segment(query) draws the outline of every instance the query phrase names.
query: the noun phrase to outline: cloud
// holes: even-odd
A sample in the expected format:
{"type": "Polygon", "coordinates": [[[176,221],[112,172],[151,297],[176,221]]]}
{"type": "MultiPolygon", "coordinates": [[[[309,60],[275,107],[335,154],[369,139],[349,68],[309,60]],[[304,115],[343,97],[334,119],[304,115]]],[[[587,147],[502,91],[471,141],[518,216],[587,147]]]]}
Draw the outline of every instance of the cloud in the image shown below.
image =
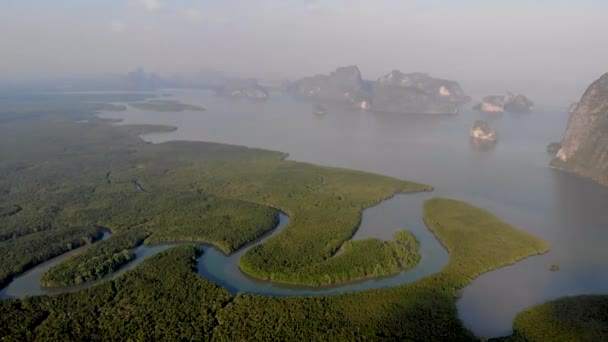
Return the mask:
{"type": "Polygon", "coordinates": [[[125,27],[124,25],[121,21],[117,20],[112,20],[109,25],[110,30],[113,32],[123,32],[125,27]]]}
{"type": "Polygon", "coordinates": [[[154,11],[159,9],[163,6],[161,6],[161,1],[159,0],[129,0],[133,3],[145,9],[150,11],[154,11]]]}

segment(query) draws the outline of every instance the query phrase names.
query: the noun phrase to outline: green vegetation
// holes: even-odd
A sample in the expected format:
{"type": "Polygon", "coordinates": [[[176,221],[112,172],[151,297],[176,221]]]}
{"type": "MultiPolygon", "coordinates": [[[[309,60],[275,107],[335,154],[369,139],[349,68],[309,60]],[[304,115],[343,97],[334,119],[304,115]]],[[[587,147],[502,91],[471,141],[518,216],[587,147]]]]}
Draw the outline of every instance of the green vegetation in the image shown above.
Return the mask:
{"type": "Polygon", "coordinates": [[[455,286],[462,286],[464,282],[468,282],[481,274],[496,268],[498,264],[503,265],[512,264],[528,256],[545,253],[550,249],[547,243],[502,221],[488,212],[461,201],[447,199],[435,198],[425,202],[423,217],[424,221],[431,231],[435,234],[450,253],[450,261],[443,273],[451,276],[457,274],[466,274],[466,277],[452,277],[455,286]],[[453,253],[454,248],[458,248],[458,253],[453,253]]]}
{"type": "Polygon", "coordinates": [[[204,111],[205,108],[198,106],[188,104],[184,104],[177,101],[169,100],[150,100],[146,102],[137,102],[128,104],[132,107],[142,110],[162,112],[170,112],[193,111],[204,111]]]}
{"type": "Polygon", "coordinates": [[[560,266],[557,264],[551,264],[550,269],[550,271],[555,272],[555,271],[559,271],[560,270],[560,266]]]}
{"type": "MultiPolygon", "coordinates": [[[[392,288],[327,297],[296,297],[276,298],[252,295],[239,295],[232,300],[226,291],[197,276],[193,268],[195,249],[185,246],[172,249],[146,261],[136,269],[115,280],[80,292],[52,297],[38,297],[0,302],[0,335],[19,340],[74,340],[147,340],[212,339],[219,341],[248,340],[371,340],[475,341],[475,337],[465,329],[457,318],[454,302],[460,289],[481,272],[508,264],[514,260],[547,250],[545,243],[502,222],[489,213],[461,202],[443,199],[433,199],[425,204],[425,221],[450,252],[450,262],[441,272],[415,283],[392,288]],[[467,268],[469,259],[478,259],[469,248],[484,256],[467,268]],[[497,250],[495,246],[501,243],[505,246],[497,250]],[[486,226],[493,221],[496,226],[486,226]]],[[[408,238],[400,238],[401,241],[412,241],[408,238]]]]}
{"type": "Polygon", "coordinates": [[[71,250],[92,242],[101,238],[103,234],[98,228],[86,227],[87,228],[74,227],[42,232],[11,241],[4,242],[0,243],[0,286],[4,286],[9,281],[13,275],[23,272],[34,265],[38,264],[71,250]]]}
{"type": "MultiPolygon", "coordinates": [[[[91,262],[74,258],[57,269],[69,279],[82,274],[94,278],[113,269],[106,262],[132,244],[117,237],[142,231],[150,232],[149,241],[191,240],[211,242],[225,250],[234,249],[268,231],[276,221],[276,208],[291,216],[291,224],[261,245],[251,249],[240,261],[256,277],[299,283],[332,283],[409,267],[418,261],[416,240],[406,232],[397,232],[395,241],[364,240],[348,242],[359,225],[361,211],[399,192],[427,190],[431,187],[372,174],[287,161],[282,153],[219,144],[190,142],[147,144],[136,136],[161,128],[153,126],[112,126],[91,116],[100,107],[91,105],[92,97],[76,98],[62,99],[23,99],[31,108],[52,103],[56,108],[38,116],[0,114],[0,208],[17,203],[23,207],[19,214],[0,217],[0,262],[10,276],[99,234],[98,229],[78,227],[110,227],[118,239],[101,243],[88,253],[101,258],[91,262]],[[131,181],[140,183],[146,192],[138,192],[131,181]],[[73,119],[87,119],[88,123],[76,123],[73,119]]],[[[114,340],[370,340],[465,341],[477,339],[458,321],[455,301],[460,290],[479,274],[548,250],[546,243],[505,223],[489,213],[462,202],[434,198],[425,204],[423,220],[450,253],[450,263],[440,272],[412,284],[328,297],[295,297],[275,298],[241,294],[232,299],[227,291],[197,276],[194,267],[197,248],[182,245],[153,257],[121,277],[75,293],[0,301],[0,339],[51,341],[114,340]]]]}
{"type": "Polygon", "coordinates": [[[20,206],[16,205],[10,205],[5,207],[0,207],[0,217],[5,217],[15,215],[20,211],[23,209],[20,206]]]}
{"type": "MultiPolygon", "coordinates": [[[[208,193],[243,199],[254,202],[271,205],[279,208],[290,216],[291,221],[284,231],[249,250],[240,260],[240,267],[248,274],[258,278],[300,284],[310,284],[319,281],[310,279],[310,268],[325,262],[332,257],[355,232],[359,224],[361,211],[366,208],[372,206],[398,192],[407,192],[428,190],[428,186],[405,182],[366,173],[321,167],[288,161],[258,161],[239,166],[221,165],[223,172],[218,170],[201,185],[208,193]],[[226,184],[218,188],[215,184],[226,184]]],[[[352,265],[353,269],[345,270],[346,275],[355,271],[356,265],[352,265]]]]}
{"type": "Polygon", "coordinates": [[[54,267],[44,274],[41,280],[43,286],[49,287],[53,287],[74,285],[99,279],[110,273],[115,271],[122,266],[136,257],[132,249],[143,243],[144,239],[150,234],[142,229],[134,229],[115,234],[106,240],[92,246],[82,253],[61,264],[54,267]]]}
{"type": "Polygon", "coordinates": [[[501,221],[490,213],[462,202],[437,198],[428,201],[424,208],[424,219],[428,226],[450,253],[450,260],[447,266],[439,273],[408,285],[329,297],[291,298],[273,298],[251,295],[240,295],[217,316],[219,324],[214,333],[214,338],[221,340],[239,340],[251,338],[258,340],[276,339],[283,340],[402,340],[425,341],[469,341],[477,339],[458,321],[455,302],[461,288],[481,273],[509,264],[526,257],[547,251],[546,243],[501,221]]]}
{"type": "Polygon", "coordinates": [[[45,118],[53,116],[59,116],[63,118],[80,119],[86,118],[86,114],[107,110],[118,111],[127,109],[125,106],[111,104],[111,102],[125,102],[142,101],[151,97],[150,95],[129,93],[101,94],[80,94],[64,95],[49,93],[42,93],[32,95],[28,94],[18,95],[0,95],[0,123],[6,123],[18,120],[27,120],[45,118]]]}
{"type": "Polygon", "coordinates": [[[530,308],[519,314],[514,322],[514,332],[512,336],[493,340],[495,341],[515,342],[524,341],[550,341],[554,342],[587,341],[591,342],[608,340],[608,296],[587,296],[567,297],[530,308]]]}
{"type": "Polygon", "coordinates": [[[302,273],[307,275],[301,278],[307,285],[327,285],[346,281],[372,277],[386,276],[396,274],[405,269],[411,268],[418,264],[420,257],[417,252],[418,244],[415,238],[406,230],[395,233],[396,241],[382,241],[375,239],[370,239],[347,241],[337,255],[311,267],[306,268],[302,273]]]}
{"type": "Polygon", "coordinates": [[[151,258],[133,270],[115,280],[79,292],[49,297],[34,297],[21,300],[4,300],[0,302],[0,341],[171,341],[210,340],[212,330],[217,323],[215,317],[231,298],[229,292],[211,282],[198,277],[195,271],[195,258],[198,251],[194,246],[181,246],[169,250],[151,258]]]}
{"type": "Polygon", "coordinates": [[[147,243],[154,243],[178,241],[193,241],[211,243],[227,254],[236,250],[266,233],[276,227],[278,223],[278,212],[273,208],[243,201],[210,197],[206,197],[191,201],[176,200],[180,205],[163,212],[150,222],[151,229],[154,233],[147,243]]]}
{"type": "MultiPolygon", "coordinates": [[[[347,253],[336,261],[330,260],[357,229],[362,210],[400,192],[427,190],[431,187],[372,174],[287,161],[284,153],[219,144],[196,142],[171,142],[152,145],[141,140],[138,135],[171,128],[146,125],[132,126],[112,126],[108,121],[95,119],[93,109],[102,110],[103,106],[90,106],[91,96],[80,97],[55,95],[56,99],[32,97],[27,99],[27,106],[38,108],[50,103],[58,109],[30,120],[9,120],[0,126],[0,207],[19,202],[24,209],[17,215],[0,217],[0,240],[17,240],[42,231],[53,232],[62,227],[101,226],[118,233],[144,226],[151,234],[149,243],[186,240],[213,243],[228,254],[272,229],[277,222],[277,208],[291,216],[291,224],[265,244],[249,251],[243,260],[244,269],[254,276],[296,283],[328,283],[323,280],[309,278],[309,270],[317,269],[320,279],[335,262],[350,266],[339,275],[330,275],[331,281],[350,280],[373,274],[395,273],[395,258],[379,258],[377,265],[372,266],[370,256],[364,269],[353,263],[346,262],[355,253],[347,253]],[[137,191],[135,181],[146,191],[137,191]],[[382,265],[383,260],[392,260],[390,265],[382,265]],[[62,111],[78,114],[62,115],[62,111]]],[[[131,257],[128,253],[104,253],[102,259],[86,264],[91,268],[72,273],[71,280],[61,279],[69,283],[89,280],[112,271],[131,257]]],[[[388,252],[376,247],[375,254],[388,252]]]]}

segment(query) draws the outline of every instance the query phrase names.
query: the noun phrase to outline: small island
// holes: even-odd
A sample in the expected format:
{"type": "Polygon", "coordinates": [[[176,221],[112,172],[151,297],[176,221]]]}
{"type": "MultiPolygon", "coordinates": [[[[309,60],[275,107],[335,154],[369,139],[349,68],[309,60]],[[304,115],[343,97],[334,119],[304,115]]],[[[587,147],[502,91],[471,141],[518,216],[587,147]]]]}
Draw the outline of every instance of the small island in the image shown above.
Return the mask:
{"type": "Polygon", "coordinates": [[[497,134],[495,130],[490,126],[488,122],[481,120],[476,120],[471,130],[470,135],[474,142],[486,143],[495,144],[497,141],[497,134]]]}
{"type": "Polygon", "coordinates": [[[222,86],[216,89],[216,95],[228,98],[237,99],[245,99],[255,101],[266,101],[269,97],[269,93],[267,89],[259,84],[257,80],[253,79],[232,79],[222,86]]]}
{"type": "Polygon", "coordinates": [[[130,103],[129,106],[142,110],[150,111],[163,112],[171,112],[194,111],[205,111],[205,108],[198,106],[189,104],[185,104],[177,101],[171,100],[152,100],[145,102],[140,102],[130,103]]]}
{"type": "Polygon", "coordinates": [[[534,103],[524,95],[520,94],[516,95],[508,91],[506,95],[493,95],[484,97],[480,103],[473,107],[473,109],[485,113],[501,113],[505,112],[516,113],[529,113],[534,108],[534,103]]]}

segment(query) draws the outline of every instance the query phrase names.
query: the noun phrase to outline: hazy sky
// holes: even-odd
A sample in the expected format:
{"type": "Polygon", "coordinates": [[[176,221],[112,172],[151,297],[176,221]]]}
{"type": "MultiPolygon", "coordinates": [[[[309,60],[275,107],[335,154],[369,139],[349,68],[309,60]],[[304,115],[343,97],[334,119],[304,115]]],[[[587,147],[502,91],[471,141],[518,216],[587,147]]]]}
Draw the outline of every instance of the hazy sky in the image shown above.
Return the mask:
{"type": "Polygon", "coordinates": [[[569,84],[587,84],[608,70],[608,0],[457,0],[445,1],[423,0],[196,0],[3,0],[0,4],[0,77],[13,78],[49,75],[127,71],[139,66],[165,74],[184,73],[205,69],[219,69],[248,76],[271,78],[291,77],[328,71],[339,65],[358,64],[366,77],[373,79],[393,69],[430,72],[435,75],[480,84],[497,80],[508,84],[513,82],[569,84]]]}

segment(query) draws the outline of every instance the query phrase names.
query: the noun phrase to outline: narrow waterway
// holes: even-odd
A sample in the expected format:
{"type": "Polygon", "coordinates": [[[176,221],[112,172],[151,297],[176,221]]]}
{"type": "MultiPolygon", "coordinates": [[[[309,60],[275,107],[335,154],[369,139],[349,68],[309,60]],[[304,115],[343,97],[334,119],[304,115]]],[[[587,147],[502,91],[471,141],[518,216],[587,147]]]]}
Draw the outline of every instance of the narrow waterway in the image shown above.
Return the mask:
{"type": "MultiPolygon", "coordinates": [[[[226,255],[214,246],[203,244],[198,245],[205,251],[198,260],[198,273],[205,278],[210,279],[225,287],[232,293],[252,293],[276,296],[299,295],[328,295],[386,287],[390,287],[418,280],[425,276],[438,272],[448,261],[447,252],[425,226],[421,216],[423,202],[430,197],[431,193],[417,193],[413,194],[399,194],[363,212],[361,224],[353,239],[358,239],[380,234],[383,240],[393,239],[392,233],[408,228],[420,242],[421,262],[415,267],[393,276],[363,280],[334,286],[320,287],[297,286],[254,279],[241,272],[238,266],[239,258],[252,247],[281,232],[289,223],[289,216],[279,213],[279,223],[275,229],[230,255],[226,255]]],[[[88,247],[83,247],[50,260],[14,278],[12,282],[0,291],[0,298],[19,298],[27,296],[48,295],[71,292],[92,286],[102,281],[113,279],[136,266],[147,258],[183,242],[152,245],[142,245],[136,248],[136,258],[116,272],[98,281],[75,286],[56,288],[45,288],[40,286],[40,280],[45,272],[88,247]]]]}

